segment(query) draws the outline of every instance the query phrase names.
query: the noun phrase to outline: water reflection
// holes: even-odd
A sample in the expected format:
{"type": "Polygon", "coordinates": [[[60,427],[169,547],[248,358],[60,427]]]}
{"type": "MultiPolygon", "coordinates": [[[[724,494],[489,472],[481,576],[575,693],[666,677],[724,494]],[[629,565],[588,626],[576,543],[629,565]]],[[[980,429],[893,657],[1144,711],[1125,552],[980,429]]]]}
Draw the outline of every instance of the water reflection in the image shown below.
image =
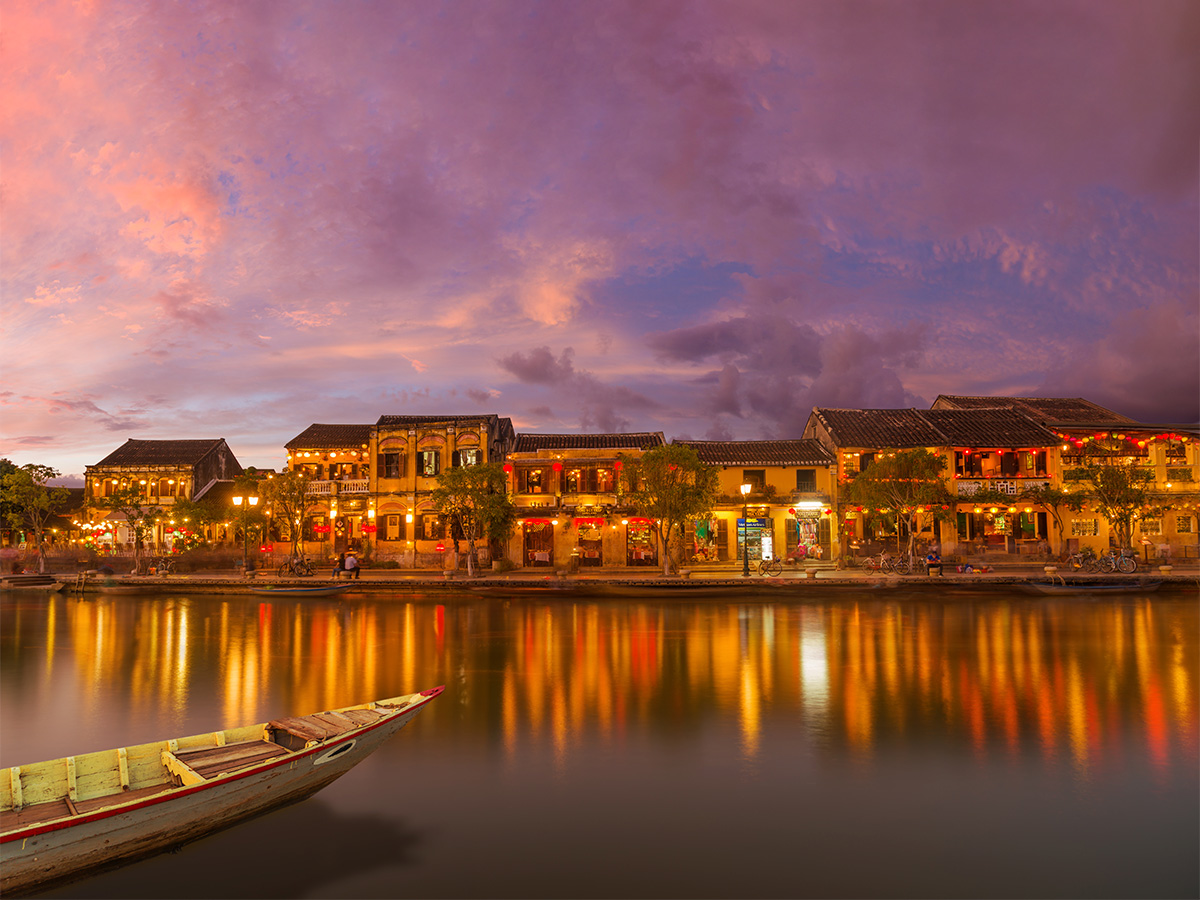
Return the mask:
{"type": "MultiPolygon", "coordinates": [[[[159,600],[53,598],[4,604],[0,633],[6,713],[17,702],[50,701],[67,679],[70,694],[95,700],[99,690],[127,695],[134,719],[141,710],[169,720],[195,700],[189,692],[204,684],[223,724],[245,723],[277,712],[314,710],[446,683],[458,694],[462,712],[444,725],[498,738],[507,756],[539,743],[552,747],[555,766],[565,767],[581,742],[617,745],[630,730],[691,733],[713,721],[730,723],[747,762],[760,754],[766,729],[800,726],[814,752],[835,751],[867,758],[892,744],[919,741],[930,734],[959,743],[980,759],[1032,753],[1051,760],[1065,757],[1084,779],[1136,751],[1160,769],[1197,762],[1197,608],[1194,602],[1147,600],[1097,604],[1010,601],[947,603],[853,601],[815,605],[643,603],[351,600],[339,603],[257,602],[241,598],[172,597],[159,600]]],[[[18,764],[17,745],[3,738],[4,765],[18,764]]]]}

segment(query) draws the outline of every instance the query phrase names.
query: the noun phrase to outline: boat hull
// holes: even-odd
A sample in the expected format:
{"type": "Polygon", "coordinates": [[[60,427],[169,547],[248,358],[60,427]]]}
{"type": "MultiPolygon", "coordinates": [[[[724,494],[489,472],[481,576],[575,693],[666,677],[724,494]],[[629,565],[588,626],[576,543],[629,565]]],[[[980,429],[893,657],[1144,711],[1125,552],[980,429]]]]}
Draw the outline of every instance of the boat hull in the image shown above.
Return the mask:
{"type": "Polygon", "coordinates": [[[340,584],[334,585],[307,587],[265,586],[252,588],[250,593],[260,596],[319,597],[337,595],[352,588],[352,584],[340,584]]]}
{"type": "Polygon", "coordinates": [[[0,892],[9,896],[44,890],[169,850],[278,808],[304,800],[345,774],[411,721],[440,692],[441,688],[422,694],[422,701],[370,725],[292,753],[281,748],[282,757],[197,784],[178,786],[164,785],[161,791],[120,802],[95,810],[26,827],[0,835],[0,892]]]}

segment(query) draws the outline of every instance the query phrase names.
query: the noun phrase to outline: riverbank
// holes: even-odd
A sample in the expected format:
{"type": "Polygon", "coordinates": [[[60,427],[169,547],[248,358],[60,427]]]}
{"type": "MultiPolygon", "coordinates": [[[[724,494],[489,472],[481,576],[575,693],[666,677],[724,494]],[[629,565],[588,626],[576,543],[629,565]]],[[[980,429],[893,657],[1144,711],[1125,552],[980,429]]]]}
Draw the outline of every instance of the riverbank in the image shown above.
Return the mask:
{"type": "MultiPolygon", "coordinates": [[[[1200,566],[1190,561],[1163,573],[1157,566],[1130,574],[1086,575],[1062,571],[1047,572],[1043,565],[995,565],[984,571],[960,572],[947,565],[941,575],[881,575],[854,569],[837,570],[832,564],[787,571],[776,577],[754,575],[747,577],[730,565],[692,568],[677,576],[665,577],[658,572],[599,569],[573,574],[535,570],[517,570],[503,573],[487,572],[473,579],[462,570],[450,574],[434,570],[365,569],[361,577],[350,583],[350,593],[408,594],[467,590],[499,595],[562,592],[584,595],[615,596],[666,592],[680,596],[753,594],[799,599],[810,594],[849,590],[897,590],[949,595],[964,590],[1010,590],[1014,587],[1057,584],[1081,589],[1125,588],[1133,592],[1149,590],[1200,592],[1200,566]]],[[[333,583],[329,577],[285,578],[263,572],[250,579],[235,570],[160,576],[108,576],[94,572],[57,576],[65,591],[95,592],[120,588],[128,592],[175,589],[192,593],[257,593],[271,586],[319,588],[333,583]]]]}

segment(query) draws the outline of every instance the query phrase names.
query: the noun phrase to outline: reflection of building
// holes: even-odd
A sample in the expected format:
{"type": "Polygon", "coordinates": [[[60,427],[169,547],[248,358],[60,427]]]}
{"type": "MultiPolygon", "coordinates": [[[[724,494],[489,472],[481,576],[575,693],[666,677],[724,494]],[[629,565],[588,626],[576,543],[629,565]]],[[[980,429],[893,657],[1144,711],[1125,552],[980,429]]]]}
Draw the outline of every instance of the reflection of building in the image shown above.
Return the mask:
{"type": "MultiPolygon", "coordinates": [[[[224,439],[192,440],[129,440],[99,462],[85,469],[85,501],[112,497],[130,486],[136,487],[146,507],[158,507],[162,512],[147,543],[171,545],[183,524],[170,521],[170,509],[178,499],[198,501],[215,496],[230,485],[243,469],[224,439]]],[[[97,511],[91,524],[104,526],[93,531],[99,543],[131,544],[133,539],[122,513],[97,511]]]]}
{"type": "Polygon", "coordinates": [[[773,441],[678,441],[695,450],[703,463],[717,468],[719,501],[710,520],[693,523],[689,556],[696,561],[741,560],[743,544],[749,547],[751,561],[767,556],[800,559],[829,557],[831,542],[831,470],[834,458],[817,440],[777,440],[773,441]],[[743,498],[739,486],[750,484],[746,521],[742,522],[743,498]]]}
{"type": "Polygon", "coordinates": [[[525,566],[551,568],[577,561],[580,566],[658,566],[658,549],[651,521],[632,516],[632,510],[623,502],[621,483],[621,457],[634,457],[665,442],[661,432],[602,434],[519,434],[505,464],[510,493],[518,511],[518,528],[510,548],[510,558],[525,566]]]}

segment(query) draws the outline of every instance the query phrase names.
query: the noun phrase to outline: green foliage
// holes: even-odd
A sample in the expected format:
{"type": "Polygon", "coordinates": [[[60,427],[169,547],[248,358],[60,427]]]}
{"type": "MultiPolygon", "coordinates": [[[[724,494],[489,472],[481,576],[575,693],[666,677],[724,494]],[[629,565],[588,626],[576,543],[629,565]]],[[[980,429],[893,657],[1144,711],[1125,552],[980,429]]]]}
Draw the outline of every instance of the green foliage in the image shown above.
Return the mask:
{"type": "Polygon", "coordinates": [[[288,470],[258,483],[260,494],[272,508],[273,518],[278,528],[285,529],[290,540],[292,557],[298,555],[298,547],[302,537],[303,520],[316,505],[315,499],[307,492],[312,479],[302,472],[288,470]]]}
{"type": "Polygon", "coordinates": [[[92,497],[90,505],[98,509],[115,511],[124,515],[133,537],[133,556],[135,571],[140,573],[142,569],[141,555],[142,543],[151,530],[153,521],[160,512],[159,508],[152,504],[136,481],[119,487],[110,497],[92,497]]]}
{"type": "Polygon", "coordinates": [[[947,489],[942,473],[947,463],[942,456],[921,448],[877,453],[872,463],[849,482],[843,493],[845,504],[872,510],[884,509],[893,522],[907,520],[909,525],[909,553],[913,553],[913,543],[923,521],[952,518],[959,499],[947,489]]]}
{"type": "Polygon", "coordinates": [[[44,569],[44,532],[47,522],[65,508],[70,496],[68,489],[61,487],[51,487],[47,482],[59,476],[59,472],[51,467],[35,464],[9,468],[0,478],[0,497],[7,520],[15,527],[27,527],[33,534],[39,558],[39,570],[44,569]]]}
{"type": "Polygon", "coordinates": [[[695,450],[683,444],[671,444],[651,449],[638,458],[623,459],[622,476],[626,500],[638,514],[654,520],[661,547],[664,574],[669,574],[672,566],[677,567],[678,546],[672,543],[673,538],[681,546],[684,525],[691,520],[708,517],[717,499],[718,474],[716,469],[701,462],[695,450]]]}
{"type": "Polygon", "coordinates": [[[1154,479],[1153,471],[1145,466],[1118,463],[1098,464],[1088,462],[1077,469],[1079,490],[1071,492],[1072,497],[1079,505],[1086,501],[1108,520],[1111,529],[1120,547],[1130,550],[1134,520],[1137,516],[1158,511],[1149,489],[1154,479]]]}
{"type": "Polygon", "coordinates": [[[506,476],[500,463],[490,463],[485,465],[459,466],[443,470],[440,474],[437,488],[432,492],[431,499],[435,507],[451,520],[452,528],[459,527],[463,538],[468,542],[468,571],[473,574],[477,563],[475,541],[481,538],[494,542],[503,542],[511,533],[516,520],[516,509],[506,491],[506,476]]]}

